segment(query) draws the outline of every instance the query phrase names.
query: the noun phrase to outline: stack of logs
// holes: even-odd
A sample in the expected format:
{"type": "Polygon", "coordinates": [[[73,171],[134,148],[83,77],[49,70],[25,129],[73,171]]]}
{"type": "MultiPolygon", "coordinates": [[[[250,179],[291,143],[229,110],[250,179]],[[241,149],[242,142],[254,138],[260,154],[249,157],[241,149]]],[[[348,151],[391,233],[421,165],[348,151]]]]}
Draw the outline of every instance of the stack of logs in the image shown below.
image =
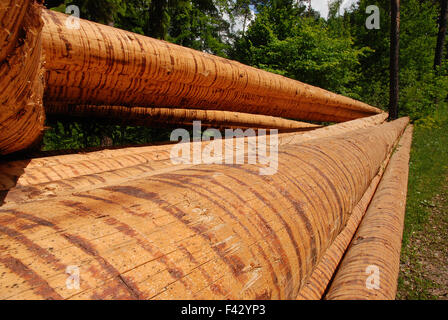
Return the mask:
{"type": "MultiPolygon", "coordinates": [[[[37,144],[43,131],[44,115],[103,118],[133,125],[171,124],[188,125],[197,120],[210,127],[231,128],[276,129],[287,131],[278,134],[278,171],[272,175],[259,175],[262,164],[226,164],[226,151],[211,163],[181,163],[171,161],[171,144],[128,148],[36,158],[26,158],[0,161],[0,299],[391,299],[395,298],[406,200],[408,168],[412,129],[407,118],[386,122],[387,114],[369,105],[303,83],[204,53],[80,19],[79,28],[67,23],[68,16],[47,10],[32,0],[0,0],[0,154],[7,154],[24,150],[37,144]],[[67,286],[68,270],[79,269],[80,286],[67,286]],[[340,123],[325,127],[301,121],[340,123]]],[[[259,137],[231,137],[225,140],[235,156],[247,157],[248,145],[259,137]]],[[[205,151],[214,140],[187,144],[187,149],[205,151]]],[[[277,142],[269,135],[262,137],[271,145],[277,142]]]]}

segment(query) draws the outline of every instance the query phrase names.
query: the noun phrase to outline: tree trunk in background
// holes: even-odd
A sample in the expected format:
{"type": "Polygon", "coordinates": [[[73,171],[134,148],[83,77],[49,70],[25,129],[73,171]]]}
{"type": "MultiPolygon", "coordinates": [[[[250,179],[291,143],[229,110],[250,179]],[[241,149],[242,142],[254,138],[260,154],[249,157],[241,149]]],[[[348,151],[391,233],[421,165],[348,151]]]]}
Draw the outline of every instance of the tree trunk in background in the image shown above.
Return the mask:
{"type": "Polygon", "coordinates": [[[391,0],[391,14],[390,51],[390,94],[389,115],[390,119],[397,119],[398,117],[399,84],[399,40],[400,18],[400,0],[391,0]]]}
{"type": "Polygon", "coordinates": [[[445,40],[447,26],[448,14],[448,0],[441,0],[441,8],[439,20],[439,30],[435,55],[434,64],[434,69],[437,69],[438,66],[441,66],[443,54],[443,51],[445,40]]]}

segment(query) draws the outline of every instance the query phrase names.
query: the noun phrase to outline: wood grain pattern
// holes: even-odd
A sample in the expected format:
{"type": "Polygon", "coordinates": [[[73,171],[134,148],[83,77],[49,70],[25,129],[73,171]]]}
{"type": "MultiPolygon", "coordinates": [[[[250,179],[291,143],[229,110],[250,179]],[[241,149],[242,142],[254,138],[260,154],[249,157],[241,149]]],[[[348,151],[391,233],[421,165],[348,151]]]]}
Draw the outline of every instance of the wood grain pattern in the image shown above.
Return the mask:
{"type": "Polygon", "coordinates": [[[29,147],[40,138],[43,130],[44,115],[42,100],[44,86],[43,78],[41,38],[42,21],[40,16],[42,7],[31,0],[10,1],[2,0],[0,4],[0,155],[15,152],[29,147]]]}
{"type": "Polygon", "coordinates": [[[92,105],[71,105],[64,103],[46,103],[45,110],[48,115],[76,117],[106,119],[115,121],[119,123],[136,125],[140,126],[163,125],[180,125],[178,126],[192,125],[193,121],[201,121],[201,127],[224,128],[240,128],[244,129],[251,128],[264,128],[293,131],[310,130],[322,127],[318,125],[276,117],[235,112],[210,110],[167,108],[134,107],[118,106],[92,105]]]}
{"type": "Polygon", "coordinates": [[[347,300],[357,299],[376,300],[386,300],[395,299],[399,269],[402,237],[406,204],[410,151],[412,139],[412,125],[406,131],[397,149],[393,155],[369,207],[337,272],[325,299],[336,300],[342,299],[347,300]],[[366,285],[371,279],[372,271],[367,268],[371,266],[378,267],[379,288],[373,289],[374,282],[369,282],[370,288],[366,285]]]}
{"type": "MultiPolygon", "coordinates": [[[[141,178],[192,166],[190,165],[174,165],[170,159],[170,151],[174,145],[157,145],[159,146],[136,147],[48,157],[17,161],[0,162],[0,191],[7,192],[4,200],[6,204],[19,202],[32,201],[89,190],[108,185],[112,185],[137,178],[141,178]]],[[[300,133],[286,133],[278,135],[278,144],[282,145],[303,143],[314,139],[338,135],[359,129],[366,128],[380,124],[387,118],[387,113],[320,128],[312,131],[300,133]]],[[[233,138],[232,149],[234,154],[247,153],[248,147],[248,138],[233,138]]],[[[201,145],[201,152],[212,143],[204,141],[201,145]]],[[[227,156],[224,149],[222,153],[224,160],[227,156]]],[[[192,151],[194,145],[190,144],[189,148],[192,151]]]]}
{"type": "Polygon", "coordinates": [[[43,45],[46,57],[47,85],[45,96],[46,103],[63,102],[71,104],[114,105],[149,107],[172,107],[232,111],[304,120],[329,121],[341,122],[380,113],[381,110],[355,100],[275,74],[260,70],[229,60],[166,42],[146,37],[81,19],[79,30],[66,28],[67,15],[44,10],[43,45]]]}
{"type": "Polygon", "coordinates": [[[328,249],[306,282],[305,286],[300,290],[297,299],[300,300],[320,300],[324,295],[326,290],[330,284],[333,277],[356,231],[359,226],[372,199],[377,189],[379,183],[389,162],[393,150],[392,149],[380,168],[378,174],[374,177],[365,193],[354,209],[346,225],[343,230],[328,249]]]}
{"type": "Polygon", "coordinates": [[[279,170],[274,176],[259,176],[258,165],[201,165],[79,193],[69,196],[21,204],[0,209],[0,276],[1,298],[112,299],[294,299],[310,274],[328,248],[345,226],[354,207],[359,201],[408,122],[408,118],[393,122],[357,130],[336,136],[316,139],[297,145],[282,145],[279,149],[279,170]],[[66,289],[67,265],[76,265],[80,267],[81,285],[79,290],[66,289]]]}

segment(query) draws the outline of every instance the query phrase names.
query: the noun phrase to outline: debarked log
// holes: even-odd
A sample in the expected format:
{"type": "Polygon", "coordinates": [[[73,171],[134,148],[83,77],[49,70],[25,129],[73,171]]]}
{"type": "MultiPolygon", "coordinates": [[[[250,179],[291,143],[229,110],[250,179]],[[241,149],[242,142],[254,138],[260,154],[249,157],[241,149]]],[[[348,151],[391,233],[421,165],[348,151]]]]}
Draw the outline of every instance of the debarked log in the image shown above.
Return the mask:
{"type": "Polygon", "coordinates": [[[42,134],[44,119],[44,113],[42,103],[44,84],[44,79],[42,63],[41,31],[43,23],[41,17],[41,6],[30,0],[5,0],[0,3],[0,155],[11,153],[28,148],[38,141],[42,134]]]}
{"type": "Polygon", "coordinates": [[[369,207],[336,273],[325,299],[332,300],[351,300],[355,299],[370,300],[391,300],[395,299],[397,289],[405,211],[408,180],[410,150],[412,141],[412,127],[409,127],[404,134],[399,146],[392,157],[369,207]]]}
{"type": "Polygon", "coordinates": [[[313,140],[299,145],[283,145],[278,148],[278,172],[273,175],[261,176],[258,171],[263,164],[221,165],[201,165],[80,193],[70,196],[31,202],[0,209],[0,245],[4,248],[0,254],[0,293],[2,298],[107,299],[115,298],[128,299],[294,299],[325,252],[346,224],[354,207],[358,203],[406,126],[409,119],[401,119],[396,121],[331,137],[313,140]],[[67,268],[79,275],[79,287],[74,284],[67,286],[67,268]]]}
{"type": "Polygon", "coordinates": [[[45,95],[46,103],[62,102],[71,104],[118,105],[148,107],[172,107],[232,111],[281,117],[302,120],[329,121],[339,122],[374,115],[382,111],[356,100],[233,61],[169,43],[81,19],[78,28],[67,24],[68,16],[57,12],[44,10],[43,46],[46,58],[47,84],[45,95]]]}
{"type": "Polygon", "coordinates": [[[194,109],[135,107],[95,105],[71,105],[64,103],[46,103],[45,110],[48,115],[59,116],[105,119],[117,121],[119,123],[129,124],[141,126],[160,125],[192,125],[194,121],[201,121],[201,127],[226,128],[264,128],[293,131],[310,130],[322,127],[318,125],[276,117],[235,112],[223,111],[194,109]]]}
{"type": "MultiPolygon", "coordinates": [[[[54,156],[14,161],[0,162],[0,192],[6,193],[4,200],[5,204],[20,202],[32,201],[84,191],[120,183],[134,179],[141,178],[192,166],[192,164],[174,164],[170,158],[174,144],[139,147],[133,147],[76,154],[54,156]]],[[[364,128],[371,127],[383,123],[387,117],[387,113],[374,116],[350,121],[321,128],[312,131],[296,133],[283,133],[278,135],[277,145],[298,144],[315,139],[333,136],[364,128]]],[[[253,137],[238,137],[232,139],[231,149],[233,154],[248,153],[248,141],[253,137]]],[[[224,148],[228,148],[229,144],[223,141],[222,148],[223,163],[228,153],[224,148]]],[[[201,153],[213,142],[204,140],[201,144],[201,153]]],[[[189,143],[189,150],[193,153],[193,144],[189,143]]],[[[267,136],[266,143],[271,143],[271,139],[267,136]]]]}

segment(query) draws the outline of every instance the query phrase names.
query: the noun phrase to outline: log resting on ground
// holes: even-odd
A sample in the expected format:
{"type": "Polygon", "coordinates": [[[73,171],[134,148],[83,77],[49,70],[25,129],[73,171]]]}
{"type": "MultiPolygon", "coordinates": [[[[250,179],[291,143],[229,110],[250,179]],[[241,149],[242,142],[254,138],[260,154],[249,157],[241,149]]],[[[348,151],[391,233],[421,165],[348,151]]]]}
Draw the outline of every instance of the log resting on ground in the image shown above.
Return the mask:
{"type": "MultiPolygon", "coordinates": [[[[191,166],[187,164],[183,165],[179,164],[175,165],[170,159],[170,151],[174,145],[160,145],[156,146],[134,147],[85,153],[45,157],[16,161],[10,161],[0,162],[0,192],[6,193],[4,200],[5,203],[32,201],[89,190],[128,181],[133,179],[146,177],[191,166]]],[[[387,114],[381,114],[374,116],[350,121],[317,129],[312,131],[300,133],[286,133],[278,135],[278,144],[282,145],[303,143],[314,139],[333,136],[348,132],[381,124],[387,119],[387,114]]],[[[232,146],[234,154],[247,153],[249,138],[239,137],[234,139],[232,146]],[[240,140],[244,140],[244,144],[240,147],[240,140]]],[[[201,145],[201,153],[211,142],[203,141],[201,145]]],[[[189,144],[190,152],[193,148],[193,144],[189,144]]],[[[226,155],[224,149],[223,159],[226,155]]]]}
{"type": "Polygon", "coordinates": [[[343,259],[325,298],[329,300],[351,300],[355,299],[366,300],[391,300],[395,299],[397,288],[400,263],[400,258],[408,182],[409,163],[410,151],[412,140],[412,127],[408,127],[397,149],[392,157],[369,207],[343,259]]]}

